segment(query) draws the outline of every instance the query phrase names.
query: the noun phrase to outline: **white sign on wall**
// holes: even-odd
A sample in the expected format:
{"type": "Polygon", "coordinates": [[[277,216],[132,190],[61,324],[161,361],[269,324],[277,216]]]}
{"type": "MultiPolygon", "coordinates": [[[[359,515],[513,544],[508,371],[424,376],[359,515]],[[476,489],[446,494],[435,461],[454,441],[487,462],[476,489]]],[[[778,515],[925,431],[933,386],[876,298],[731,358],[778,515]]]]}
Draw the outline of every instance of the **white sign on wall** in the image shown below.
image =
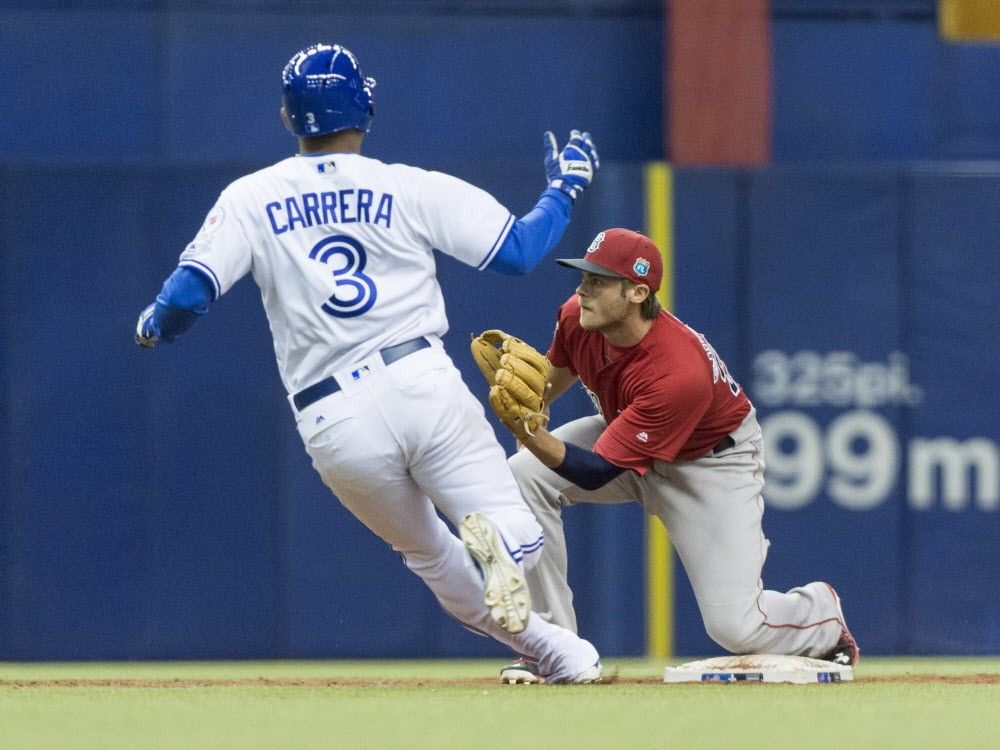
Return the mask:
{"type": "Polygon", "coordinates": [[[768,414],[761,420],[767,465],[765,497],[771,507],[792,510],[806,506],[822,494],[841,507],[862,511],[881,505],[896,489],[905,474],[905,501],[916,510],[932,509],[997,511],[1000,506],[1000,447],[989,437],[956,438],[952,436],[912,437],[904,441],[890,422],[873,409],[880,407],[917,407],[924,399],[923,389],[910,382],[907,356],[894,351],[885,362],[865,362],[852,352],[841,351],[824,354],[805,350],[793,354],[770,350],[755,357],[752,400],[768,414]],[[834,407],[844,410],[823,427],[813,413],[816,407],[834,407]]]}

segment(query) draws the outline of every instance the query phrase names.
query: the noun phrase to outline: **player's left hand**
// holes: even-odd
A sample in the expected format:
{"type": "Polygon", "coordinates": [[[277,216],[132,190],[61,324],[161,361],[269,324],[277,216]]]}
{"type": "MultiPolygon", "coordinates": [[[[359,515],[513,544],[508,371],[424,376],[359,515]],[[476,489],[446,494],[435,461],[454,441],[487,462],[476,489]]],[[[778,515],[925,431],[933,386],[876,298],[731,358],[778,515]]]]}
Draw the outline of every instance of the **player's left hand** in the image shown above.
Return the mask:
{"type": "Polygon", "coordinates": [[[510,430],[520,443],[524,443],[540,428],[546,425],[549,418],[545,413],[524,404],[519,398],[521,394],[507,386],[498,384],[493,386],[489,393],[489,401],[491,406],[503,424],[510,430]]]}
{"type": "Polygon", "coordinates": [[[599,168],[599,156],[589,133],[572,130],[567,145],[559,152],[555,135],[550,131],[545,132],[543,140],[545,149],[545,167],[550,187],[563,191],[574,201],[579,194],[591,184],[599,168]]]}
{"type": "Polygon", "coordinates": [[[159,332],[152,318],[153,312],[155,307],[155,303],[146,307],[139,316],[136,327],[135,340],[138,345],[148,348],[154,348],[159,341],[159,332]]]}
{"type": "Polygon", "coordinates": [[[473,357],[491,387],[489,395],[490,404],[503,423],[521,441],[548,422],[548,418],[545,414],[549,385],[548,380],[550,364],[547,358],[527,343],[499,329],[491,329],[474,338],[470,344],[473,357]]]}

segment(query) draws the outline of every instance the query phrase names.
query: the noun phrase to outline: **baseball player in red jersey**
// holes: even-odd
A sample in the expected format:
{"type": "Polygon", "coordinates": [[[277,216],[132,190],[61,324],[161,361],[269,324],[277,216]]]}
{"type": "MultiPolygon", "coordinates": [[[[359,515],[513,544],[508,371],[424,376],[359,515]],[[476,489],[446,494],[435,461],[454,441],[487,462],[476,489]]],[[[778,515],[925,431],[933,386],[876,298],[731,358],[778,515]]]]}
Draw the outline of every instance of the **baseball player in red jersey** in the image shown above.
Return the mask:
{"type": "MultiPolygon", "coordinates": [[[[544,529],[546,547],[527,581],[537,611],[574,632],[577,625],[567,578],[567,554],[561,518],[562,507],[578,503],[616,503],[637,501],[662,520],[690,578],[708,634],[728,652],[803,655],[848,664],[857,663],[859,651],[847,628],[837,593],[828,584],[817,581],[784,593],[763,589],[761,573],[769,543],[762,533],[764,459],[760,429],[750,400],[706,339],[659,306],[654,294],[661,284],[662,266],[657,247],[643,234],[616,228],[599,233],[582,259],[563,259],[556,262],[583,272],[577,291],[559,310],[555,336],[547,355],[550,362],[550,403],[579,379],[597,406],[598,414],[571,421],[550,433],[542,428],[518,435],[525,448],[509,459],[520,489],[544,529]]],[[[533,665],[522,658],[501,672],[506,682],[536,682],[533,665]]]]}

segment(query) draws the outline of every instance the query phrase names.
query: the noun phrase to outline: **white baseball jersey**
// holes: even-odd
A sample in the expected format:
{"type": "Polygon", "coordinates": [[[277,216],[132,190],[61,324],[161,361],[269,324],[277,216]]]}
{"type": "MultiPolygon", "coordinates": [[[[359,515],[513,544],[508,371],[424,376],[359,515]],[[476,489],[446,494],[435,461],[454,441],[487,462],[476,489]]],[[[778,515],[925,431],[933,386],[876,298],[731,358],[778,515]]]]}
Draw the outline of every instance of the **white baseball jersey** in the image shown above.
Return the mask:
{"type": "Polygon", "coordinates": [[[354,362],[367,358],[379,350],[420,336],[444,334],[448,327],[432,249],[438,249],[469,265],[482,269],[494,258],[514,221],[513,215],[486,192],[452,176],[399,164],[388,164],[356,154],[296,155],[235,181],[224,190],[194,240],[181,255],[180,265],[199,269],[211,279],[216,299],[249,271],[260,288],[273,337],[280,377],[289,393],[295,393],[354,362]]]}

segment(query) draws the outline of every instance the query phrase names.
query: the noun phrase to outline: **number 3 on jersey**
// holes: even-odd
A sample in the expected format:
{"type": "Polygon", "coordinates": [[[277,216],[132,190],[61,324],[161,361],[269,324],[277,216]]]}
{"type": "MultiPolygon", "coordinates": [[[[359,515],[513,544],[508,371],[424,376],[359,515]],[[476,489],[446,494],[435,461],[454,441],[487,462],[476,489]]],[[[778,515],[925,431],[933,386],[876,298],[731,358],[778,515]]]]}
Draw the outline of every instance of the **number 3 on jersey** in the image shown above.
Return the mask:
{"type": "Polygon", "coordinates": [[[367,260],[366,252],[361,244],[354,239],[345,235],[336,235],[324,239],[315,245],[309,253],[309,257],[324,264],[330,264],[334,256],[342,256],[347,261],[342,267],[333,269],[336,290],[321,307],[324,312],[334,317],[343,318],[356,317],[368,311],[375,303],[377,296],[377,289],[372,279],[363,273],[367,260]]]}

